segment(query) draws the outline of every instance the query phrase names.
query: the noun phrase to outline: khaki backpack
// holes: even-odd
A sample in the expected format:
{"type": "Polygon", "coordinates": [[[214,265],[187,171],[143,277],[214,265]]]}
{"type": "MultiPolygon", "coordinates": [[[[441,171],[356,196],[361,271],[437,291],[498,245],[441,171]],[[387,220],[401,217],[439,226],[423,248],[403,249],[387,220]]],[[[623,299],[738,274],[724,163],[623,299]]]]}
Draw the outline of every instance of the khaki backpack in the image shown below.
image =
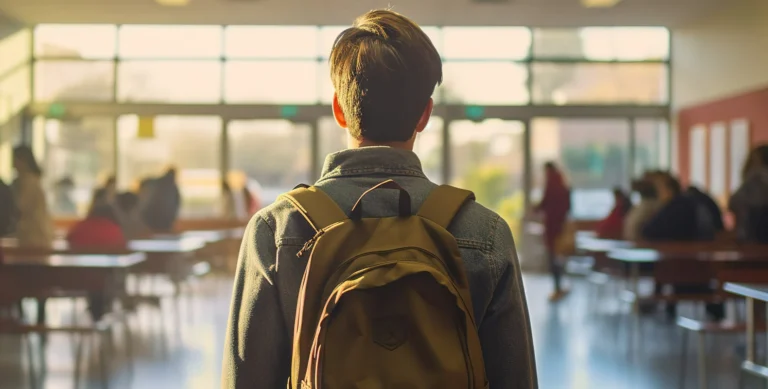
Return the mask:
{"type": "Polygon", "coordinates": [[[472,192],[441,185],[431,193],[417,215],[411,215],[411,203],[409,194],[391,179],[375,186],[363,194],[347,216],[330,197],[314,187],[296,189],[282,196],[295,206],[317,232],[298,254],[301,258],[311,250],[299,292],[294,331],[292,366],[289,388],[296,389],[460,389],[482,389],[487,387],[482,351],[476,328],[468,282],[456,240],[446,229],[463,204],[473,198],[472,192]],[[363,200],[368,193],[381,187],[399,190],[399,216],[384,218],[362,218],[363,200]]]}

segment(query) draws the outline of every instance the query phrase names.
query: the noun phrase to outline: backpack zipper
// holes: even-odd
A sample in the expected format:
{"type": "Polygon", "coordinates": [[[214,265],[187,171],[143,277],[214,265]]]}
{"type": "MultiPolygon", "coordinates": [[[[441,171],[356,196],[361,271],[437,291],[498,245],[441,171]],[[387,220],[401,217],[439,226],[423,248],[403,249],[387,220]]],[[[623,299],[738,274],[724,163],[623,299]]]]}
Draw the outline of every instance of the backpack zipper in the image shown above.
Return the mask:
{"type": "Polygon", "coordinates": [[[325,233],[325,229],[320,229],[322,230],[319,230],[315,236],[314,236],[304,244],[302,248],[297,252],[296,256],[300,258],[301,257],[312,248],[317,240],[325,233]]]}

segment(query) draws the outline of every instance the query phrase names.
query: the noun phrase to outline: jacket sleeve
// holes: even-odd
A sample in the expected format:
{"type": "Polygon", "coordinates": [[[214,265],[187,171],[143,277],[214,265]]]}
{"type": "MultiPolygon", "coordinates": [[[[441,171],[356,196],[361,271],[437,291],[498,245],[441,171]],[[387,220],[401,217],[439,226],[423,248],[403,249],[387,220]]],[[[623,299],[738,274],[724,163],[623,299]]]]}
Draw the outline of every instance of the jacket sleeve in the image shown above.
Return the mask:
{"type": "Polygon", "coordinates": [[[501,264],[498,270],[499,278],[491,301],[482,320],[479,331],[490,389],[536,389],[538,385],[529,315],[516,251],[510,228],[503,219],[499,218],[493,242],[491,264],[501,264]]]}
{"type": "Polygon", "coordinates": [[[280,306],[280,294],[275,281],[276,246],[274,232],[264,219],[258,215],[252,219],[247,228],[241,246],[225,342],[221,389],[240,389],[281,388],[285,387],[290,373],[290,343],[280,306]]]}

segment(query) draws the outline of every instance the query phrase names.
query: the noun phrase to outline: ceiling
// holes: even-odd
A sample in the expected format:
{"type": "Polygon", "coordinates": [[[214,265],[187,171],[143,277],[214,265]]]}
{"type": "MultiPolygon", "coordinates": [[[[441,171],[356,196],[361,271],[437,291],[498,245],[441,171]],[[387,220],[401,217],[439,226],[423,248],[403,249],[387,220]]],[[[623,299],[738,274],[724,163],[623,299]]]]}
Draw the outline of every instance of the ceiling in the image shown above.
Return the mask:
{"type": "Polygon", "coordinates": [[[742,0],[625,0],[612,9],[585,9],[580,6],[580,0],[510,0],[500,4],[478,3],[473,0],[190,0],[189,6],[173,8],[159,6],[152,0],[0,0],[0,11],[27,24],[46,23],[127,23],[178,24],[350,24],[354,17],[368,10],[392,4],[394,9],[411,17],[422,25],[508,25],[553,26],[646,25],[679,26],[742,0]]]}

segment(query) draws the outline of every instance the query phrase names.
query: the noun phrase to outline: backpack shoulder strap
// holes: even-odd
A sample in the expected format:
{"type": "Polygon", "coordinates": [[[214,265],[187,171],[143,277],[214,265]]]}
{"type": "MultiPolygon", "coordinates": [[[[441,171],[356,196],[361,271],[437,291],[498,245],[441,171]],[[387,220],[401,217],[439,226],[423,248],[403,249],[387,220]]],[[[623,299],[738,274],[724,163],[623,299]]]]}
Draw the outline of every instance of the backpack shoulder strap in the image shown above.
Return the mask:
{"type": "Polygon", "coordinates": [[[315,187],[309,187],[302,185],[293,190],[280,196],[280,197],[289,201],[302,215],[316,231],[318,231],[333,224],[347,219],[347,216],[331,198],[321,190],[315,187]]]}
{"type": "Polygon", "coordinates": [[[447,229],[451,222],[464,204],[470,200],[474,200],[475,196],[472,192],[447,185],[441,185],[434,189],[429,195],[419,210],[418,215],[431,221],[447,229]]]}

